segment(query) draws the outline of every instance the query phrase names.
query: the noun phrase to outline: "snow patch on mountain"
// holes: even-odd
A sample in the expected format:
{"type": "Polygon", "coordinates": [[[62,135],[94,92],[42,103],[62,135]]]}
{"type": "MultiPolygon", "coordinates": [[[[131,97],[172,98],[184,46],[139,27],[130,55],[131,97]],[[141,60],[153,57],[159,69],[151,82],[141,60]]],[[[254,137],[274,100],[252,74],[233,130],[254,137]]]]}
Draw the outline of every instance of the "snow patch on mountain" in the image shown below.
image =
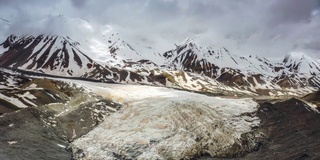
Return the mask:
{"type": "Polygon", "coordinates": [[[23,102],[19,100],[19,97],[13,97],[7,96],[1,93],[0,94],[0,99],[4,100],[14,105],[19,107],[20,108],[26,108],[29,106],[23,103],[23,102]]]}
{"type": "Polygon", "coordinates": [[[4,48],[1,44],[0,49],[0,56],[6,51],[10,48],[4,48]]]}
{"type": "Polygon", "coordinates": [[[290,72],[298,73],[313,74],[311,75],[319,74],[320,72],[320,63],[318,62],[313,58],[302,52],[293,52],[288,54],[287,54],[283,60],[283,64],[288,68],[290,72]]]}

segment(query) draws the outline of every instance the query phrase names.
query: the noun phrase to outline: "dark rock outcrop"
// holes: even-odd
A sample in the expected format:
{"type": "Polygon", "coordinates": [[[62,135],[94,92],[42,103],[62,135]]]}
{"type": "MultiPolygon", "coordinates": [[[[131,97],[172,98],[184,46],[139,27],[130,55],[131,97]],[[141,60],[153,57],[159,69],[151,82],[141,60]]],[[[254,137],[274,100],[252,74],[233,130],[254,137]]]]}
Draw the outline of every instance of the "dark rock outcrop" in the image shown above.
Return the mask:
{"type": "Polygon", "coordinates": [[[320,147],[320,114],[310,109],[308,105],[302,101],[293,98],[282,102],[278,102],[274,104],[267,102],[260,103],[260,108],[257,114],[261,120],[261,124],[257,130],[258,131],[263,133],[266,135],[267,143],[262,145],[261,149],[256,152],[250,153],[242,159],[285,159],[289,160],[296,159],[294,160],[309,159],[320,159],[320,152],[319,154],[320,147]]]}

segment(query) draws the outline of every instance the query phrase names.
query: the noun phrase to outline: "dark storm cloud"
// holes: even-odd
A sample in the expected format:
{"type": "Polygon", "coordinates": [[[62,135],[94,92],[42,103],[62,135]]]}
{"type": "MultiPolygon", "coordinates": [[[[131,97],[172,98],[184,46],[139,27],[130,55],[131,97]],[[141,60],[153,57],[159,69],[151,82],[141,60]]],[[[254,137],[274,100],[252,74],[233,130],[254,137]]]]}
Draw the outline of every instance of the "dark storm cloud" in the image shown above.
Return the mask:
{"type": "MultiPolygon", "coordinates": [[[[307,51],[311,54],[315,55],[320,54],[320,49],[318,46],[320,40],[319,31],[320,25],[319,10],[320,0],[271,0],[269,1],[261,0],[149,0],[57,0],[53,1],[35,0],[0,0],[0,17],[8,20],[12,23],[11,27],[0,27],[2,36],[17,32],[26,32],[35,34],[39,32],[62,33],[79,32],[73,27],[60,27],[64,20],[55,20],[57,16],[61,14],[66,17],[84,19],[94,27],[102,28],[107,25],[111,26],[116,29],[119,33],[133,39],[142,39],[146,42],[154,42],[164,44],[169,44],[181,42],[185,37],[192,37],[198,42],[207,45],[212,44],[224,46],[239,54],[261,54],[265,56],[274,56],[278,57],[291,51],[307,51]]],[[[86,30],[86,32],[92,32],[91,28],[86,30]]],[[[82,20],[77,19],[77,23],[82,20]]],[[[82,34],[89,36],[85,33],[82,34]]]]}
{"type": "Polygon", "coordinates": [[[280,0],[279,2],[271,4],[271,7],[270,12],[272,13],[272,17],[271,18],[273,22],[274,25],[285,23],[298,23],[302,22],[306,23],[310,21],[311,12],[318,7],[320,1],[316,0],[302,0],[304,1],[298,0],[280,0]]]}

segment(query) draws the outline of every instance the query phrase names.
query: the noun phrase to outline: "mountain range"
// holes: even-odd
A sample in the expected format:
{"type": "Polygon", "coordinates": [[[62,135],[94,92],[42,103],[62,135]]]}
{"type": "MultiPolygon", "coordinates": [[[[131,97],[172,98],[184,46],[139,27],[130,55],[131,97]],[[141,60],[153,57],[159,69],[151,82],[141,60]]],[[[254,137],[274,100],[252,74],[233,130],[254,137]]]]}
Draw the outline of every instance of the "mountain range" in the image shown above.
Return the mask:
{"type": "Polygon", "coordinates": [[[218,93],[227,92],[236,92],[260,95],[294,95],[305,94],[317,90],[320,86],[320,63],[308,56],[302,53],[294,53],[288,54],[277,62],[272,62],[265,58],[255,55],[243,56],[232,53],[225,47],[209,46],[202,46],[197,44],[191,39],[187,39],[182,43],[163,53],[139,53],[132,45],[121,39],[116,32],[106,39],[105,45],[109,47],[104,53],[103,57],[97,60],[90,57],[91,53],[78,42],[67,36],[47,35],[12,35],[0,44],[0,67],[35,72],[35,73],[67,77],[76,77],[103,81],[107,82],[126,83],[135,83],[164,86],[177,88],[200,92],[218,93]]]}

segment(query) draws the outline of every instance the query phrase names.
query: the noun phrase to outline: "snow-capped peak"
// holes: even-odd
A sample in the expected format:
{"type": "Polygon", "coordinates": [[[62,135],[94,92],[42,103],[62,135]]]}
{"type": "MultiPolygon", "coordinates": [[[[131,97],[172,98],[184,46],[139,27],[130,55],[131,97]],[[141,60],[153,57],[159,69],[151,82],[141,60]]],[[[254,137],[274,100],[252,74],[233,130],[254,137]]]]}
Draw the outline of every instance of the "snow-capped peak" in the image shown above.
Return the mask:
{"type": "Polygon", "coordinates": [[[261,73],[265,75],[274,75],[271,63],[264,58],[260,58],[256,56],[241,56],[231,53],[227,48],[223,47],[219,47],[214,45],[205,46],[199,45],[194,39],[188,38],[181,44],[177,45],[175,49],[167,51],[163,55],[167,60],[168,65],[172,66],[171,68],[190,70],[190,68],[197,68],[198,72],[204,73],[210,77],[219,75],[221,73],[220,69],[225,68],[231,68],[239,70],[243,73],[251,73],[249,74],[261,73]]]}
{"type": "Polygon", "coordinates": [[[315,60],[306,54],[302,52],[292,52],[288,54],[287,54],[283,60],[283,64],[288,68],[290,69],[288,70],[294,72],[305,73],[316,74],[320,72],[320,63],[315,60]]]}
{"type": "Polygon", "coordinates": [[[291,63],[296,61],[300,61],[306,58],[308,58],[310,57],[306,55],[302,52],[290,52],[292,53],[288,53],[283,60],[284,63],[288,63],[286,62],[291,63]]]}
{"type": "Polygon", "coordinates": [[[67,76],[81,76],[91,71],[95,63],[80,50],[80,44],[69,37],[58,36],[50,35],[40,35],[35,37],[31,35],[17,36],[12,35],[4,42],[2,46],[9,51],[4,52],[0,59],[0,66],[4,67],[8,67],[19,68],[30,70],[36,70],[48,74],[52,73],[53,74],[67,76]]]}
{"type": "Polygon", "coordinates": [[[181,44],[185,44],[194,43],[194,39],[192,38],[185,38],[181,44]]]}

